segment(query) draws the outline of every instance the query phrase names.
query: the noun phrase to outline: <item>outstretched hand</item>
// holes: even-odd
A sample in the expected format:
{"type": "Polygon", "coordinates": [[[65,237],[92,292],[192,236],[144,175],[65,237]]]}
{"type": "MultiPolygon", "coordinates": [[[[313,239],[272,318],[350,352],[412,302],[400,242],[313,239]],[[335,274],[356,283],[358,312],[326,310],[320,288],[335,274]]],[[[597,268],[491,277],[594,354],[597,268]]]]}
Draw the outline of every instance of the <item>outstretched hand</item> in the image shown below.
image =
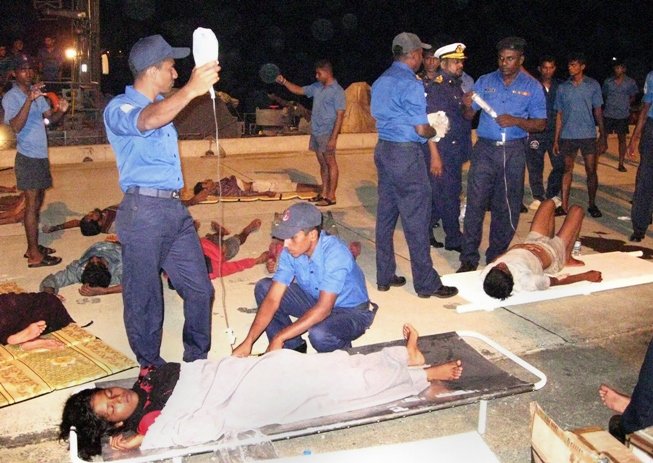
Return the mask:
{"type": "Polygon", "coordinates": [[[597,283],[602,281],[602,275],[600,271],[592,270],[591,270],[584,273],[585,279],[586,281],[593,282],[597,283]]]}
{"type": "Polygon", "coordinates": [[[235,348],[234,348],[232,352],[232,356],[239,357],[246,357],[250,355],[251,355],[251,350],[252,346],[247,343],[245,341],[239,345],[235,348]]]}

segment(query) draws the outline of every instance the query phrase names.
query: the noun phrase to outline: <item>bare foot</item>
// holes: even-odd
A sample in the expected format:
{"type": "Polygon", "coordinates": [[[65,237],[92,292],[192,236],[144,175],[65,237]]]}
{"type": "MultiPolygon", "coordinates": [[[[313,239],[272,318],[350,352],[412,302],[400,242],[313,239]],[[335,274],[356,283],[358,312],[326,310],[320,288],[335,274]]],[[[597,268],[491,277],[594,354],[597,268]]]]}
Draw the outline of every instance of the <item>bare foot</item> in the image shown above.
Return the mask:
{"type": "Polygon", "coordinates": [[[250,224],[245,227],[242,232],[246,234],[250,234],[259,230],[261,226],[261,220],[259,219],[255,219],[250,222],[250,224]]]}
{"type": "Polygon", "coordinates": [[[437,380],[455,380],[461,377],[463,369],[461,360],[454,360],[440,365],[425,368],[427,379],[429,382],[437,380]]]}
{"type": "Polygon", "coordinates": [[[220,225],[217,221],[211,221],[211,227],[214,231],[222,236],[228,236],[230,233],[230,231],[224,227],[220,225]]]}
{"type": "Polygon", "coordinates": [[[585,264],[584,262],[576,259],[570,256],[565,265],[566,266],[574,267],[577,266],[584,266],[585,264]]]}
{"type": "Polygon", "coordinates": [[[629,404],[631,399],[627,396],[618,392],[612,388],[602,383],[598,391],[601,399],[604,405],[608,408],[618,413],[622,414],[626,408],[629,404]]]}
{"type": "Polygon", "coordinates": [[[57,349],[61,349],[65,346],[62,342],[56,339],[50,339],[38,338],[21,344],[21,348],[26,351],[29,351],[39,349],[53,350],[57,349]]]}
{"type": "Polygon", "coordinates": [[[45,321],[41,320],[31,324],[27,327],[19,332],[13,335],[9,336],[7,340],[8,344],[20,344],[38,338],[43,332],[47,326],[45,321]]]}
{"type": "Polygon", "coordinates": [[[411,324],[406,323],[403,327],[403,335],[406,342],[406,348],[408,352],[408,366],[416,366],[425,364],[425,359],[423,355],[417,346],[417,342],[419,334],[415,328],[411,324]]]}

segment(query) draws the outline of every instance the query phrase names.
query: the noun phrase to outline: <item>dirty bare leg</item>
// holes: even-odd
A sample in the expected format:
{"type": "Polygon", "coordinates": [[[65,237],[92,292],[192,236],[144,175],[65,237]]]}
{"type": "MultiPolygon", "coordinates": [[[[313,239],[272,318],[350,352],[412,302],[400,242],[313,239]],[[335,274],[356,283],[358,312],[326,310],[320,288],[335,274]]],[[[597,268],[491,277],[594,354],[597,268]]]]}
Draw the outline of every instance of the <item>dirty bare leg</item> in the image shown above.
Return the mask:
{"type": "Polygon", "coordinates": [[[424,356],[417,346],[417,341],[419,337],[419,334],[415,328],[410,324],[406,323],[403,327],[403,335],[406,342],[406,348],[408,352],[408,366],[415,366],[424,365],[425,361],[424,356]]]}
{"type": "Polygon", "coordinates": [[[325,157],[324,153],[315,152],[319,164],[320,170],[320,175],[322,183],[322,191],[321,193],[322,197],[327,198],[329,193],[330,186],[330,182],[328,166],[325,157]]]}
{"type": "Polygon", "coordinates": [[[601,399],[604,405],[608,408],[620,414],[624,412],[626,408],[629,404],[631,399],[630,397],[624,394],[618,392],[614,389],[602,383],[598,391],[601,399]]]}
{"type": "Polygon", "coordinates": [[[536,212],[531,227],[531,231],[536,232],[540,234],[551,238],[554,236],[555,216],[555,204],[553,200],[547,199],[541,203],[536,212]]]}
{"type": "Polygon", "coordinates": [[[572,252],[575,241],[577,240],[581,229],[584,216],[584,211],[579,205],[573,205],[568,209],[568,213],[557,235],[564,242],[565,246],[566,266],[584,266],[583,262],[572,257],[572,252]]]}
{"type": "Polygon", "coordinates": [[[261,226],[261,219],[253,219],[237,236],[241,244],[244,244],[247,238],[250,234],[259,230],[261,226]]]}

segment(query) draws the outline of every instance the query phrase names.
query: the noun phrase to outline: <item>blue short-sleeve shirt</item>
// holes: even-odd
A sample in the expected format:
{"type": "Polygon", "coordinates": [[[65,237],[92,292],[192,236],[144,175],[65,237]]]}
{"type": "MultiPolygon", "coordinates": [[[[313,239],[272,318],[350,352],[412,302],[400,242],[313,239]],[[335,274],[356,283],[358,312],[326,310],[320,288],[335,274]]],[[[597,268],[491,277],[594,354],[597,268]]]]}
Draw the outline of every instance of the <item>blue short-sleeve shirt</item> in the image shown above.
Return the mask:
{"type": "MultiPolygon", "coordinates": [[[[146,96],[139,92],[131,86],[127,86],[124,94],[117,96],[110,101],[104,112],[104,121],[108,139],[115,153],[119,175],[120,188],[124,191],[133,186],[170,190],[178,190],[182,188],[183,182],[178,146],[177,132],[172,122],[159,128],[142,132],[138,129],[137,124],[140,113],[144,108],[152,103],[146,96]]],[[[163,99],[159,94],[157,101],[163,99]]]]}
{"type": "MultiPolygon", "coordinates": [[[[50,108],[45,98],[41,96],[32,101],[28,116],[24,126],[16,135],[17,141],[17,151],[25,156],[33,158],[47,158],[48,154],[46,131],[43,116],[50,108]]],[[[7,125],[17,115],[27,99],[27,96],[16,83],[13,88],[2,97],[2,105],[5,113],[4,121],[7,125]]]]}
{"type": "Polygon", "coordinates": [[[307,295],[317,300],[321,291],[337,294],[335,307],[342,308],[352,308],[369,301],[366,285],[363,273],[345,244],[338,238],[322,232],[311,258],[304,254],[295,258],[284,248],[280,256],[278,267],[273,280],[288,286],[294,280],[307,295]]]}
{"type": "Polygon", "coordinates": [[[302,87],[305,97],[313,98],[313,102],[311,118],[311,127],[313,135],[330,135],[334,127],[338,111],[344,111],[346,108],[346,101],[344,89],[335,81],[328,85],[324,85],[320,82],[316,82],[310,85],[302,87]]]}
{"type": "Polygon", "coordinates": [[[583,139],[596,138],[596,128],[593,110],[602,106],[603,101],[600,84],[597,81],[589,77],[585,76],[579,85],[574,85],[571,79],[569,79],[560,85],[556,97],[555,106],[555,110],[562,113],[562,127],[560,135],[560,139],[583,139]]]}
{"type": "Polygon", "coordinates": [[[647,116],[649,118],[653,117],[653,70],[647,74],[644,89],[644,95],[641,102],[649,104],[652,106],[649,109],[647,116]]]}
{"type": "Polygon", "coordinates": [[[379,139],[394,142],[413,142],[426,143],[426,138],[419,136],[414,129],[416,125],[428,124],[424,86],[412,70],[404,63],[396,61],[372,84],[371,97],[371,114],[375,118],[379,139]]]}
{"type": "MultiPolygon", "coordinates": [[[[481,76],[474,85],[474,92],[480,95],[495,111],[498,115],[507,114],[517,117],[529,119],[547,119],[545,96],[541,85],[536,79],[521,70],[509,86],[505,86],[501,72],[497,71],[481,76]]],[[[483,111],[480,116],[477,133],[479,137],[498,141],[502,139],[501,133],[502,129],[493,118],[483,111]]],[[[517,126],[512,126],[504,129],[506,134],[506,140],[513,140],[527,137],[528,132],[517,126]]],[[[475,102],[473,106],[476,110],[481,109],[475,102]]]]}
{"type": "Polygon", "coordinates": [[[621,83],[617,84],[614,76],[605,79],[602,90],[605,98],[604,117],[615,119],[625,119],[629,117],[630,113],[630,106],[631,98],[635,96],[639,91],[638,87],[634,79],[624,75],[621,83]]]}

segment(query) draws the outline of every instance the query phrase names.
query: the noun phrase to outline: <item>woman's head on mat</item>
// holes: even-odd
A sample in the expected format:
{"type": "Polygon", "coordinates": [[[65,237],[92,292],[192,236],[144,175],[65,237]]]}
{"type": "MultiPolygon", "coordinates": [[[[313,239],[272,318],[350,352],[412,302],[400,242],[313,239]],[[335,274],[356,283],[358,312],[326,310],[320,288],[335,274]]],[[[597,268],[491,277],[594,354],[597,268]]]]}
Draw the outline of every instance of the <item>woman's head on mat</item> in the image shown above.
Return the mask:
{"type": "Polygon", "coordinates": [[[126,420],[132,416],[138,406],[139,398],[135,390],[116,387],[102,389],[98,388],[84,390],[72,395],[66,402],[62,415],[59,438],[63,440],[68,440],[71,426],[75,426],[78,438],[78,450],[81,458],[87,459],[101,453],[101,439],[104,435],[118,433],[126,420]]]}
{"type": "Polygon", "coordinates": [[[503,300],[509,297],[513,291],[514,283],[513,277],[508,267],[504,262],[499,263],[488,272],[483,283],[483,290],[490,296],[498,299],[503,300]]]}

